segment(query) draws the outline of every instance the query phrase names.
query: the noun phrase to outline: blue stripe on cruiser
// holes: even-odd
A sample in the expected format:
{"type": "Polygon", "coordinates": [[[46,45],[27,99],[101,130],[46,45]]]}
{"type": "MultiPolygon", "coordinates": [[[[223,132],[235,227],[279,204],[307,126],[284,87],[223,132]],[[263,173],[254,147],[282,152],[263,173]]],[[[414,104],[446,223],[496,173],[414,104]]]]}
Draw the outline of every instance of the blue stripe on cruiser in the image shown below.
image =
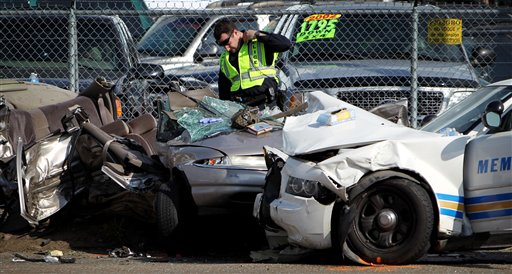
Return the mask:
{"type": "Polygon", "coordinates": [[[484,212],[472,213],[468,213],[468,215],[469,219],[473,220],[477,220],[490,218],[494,218],[508,216],[512,216],[512,209],[503,209],[505,210],[488,211],[484,212]]]}
{"type": "Polygon", "coordinates": [[[512,200],[512,193],[504,193],[502,194],[497,194],[484,196],[468,198],[465,199],[465,203],[468,205],[476,204],[480,203],[493,202],[499,201],[512,200]]]}
{"type": "Polygon", "coordinates": [[[454,195],[444,194],[436,193],[437,198],[441,200],[451,201],[454,202],[463,203],[464,201],[464,197],[454,195]]]}
{"type": "Polygon", "coordinates": [[[441,207],[440,212],[442,215],[446,215],[452,217],[458,218],[462,218],[463,214],[462,212],[449,209],[443,208],[442,209],[441,207]]]}

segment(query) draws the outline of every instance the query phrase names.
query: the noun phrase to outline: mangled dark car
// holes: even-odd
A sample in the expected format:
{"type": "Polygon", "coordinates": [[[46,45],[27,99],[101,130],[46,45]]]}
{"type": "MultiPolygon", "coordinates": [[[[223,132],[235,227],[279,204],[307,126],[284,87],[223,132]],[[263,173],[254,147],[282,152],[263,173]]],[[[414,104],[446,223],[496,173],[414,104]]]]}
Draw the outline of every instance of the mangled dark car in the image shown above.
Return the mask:
{"type": "MultiPolygon", "coordinates": [[[[12,95],[2,95],[0,107],[1,126],[0,131],[0,206],[1,212],[0,225],[1,229],[13,230],[22,228],[28,224],[36,226],[47,220],[77,197],[85,197],[90,204],[116,198],[116,203],[128,202],[126,207],[115,205],[120,211],[129,209],[131,215],[138,215],[151,222],[166,204],[160,196],[160,204],[155,206],[154,197],[163,183],[168,181],[168,172],[155,156],[155,149],[153,140],[156,133],[156,119],[147,113],[129,121],[118,120],[119,103],[112,91],[111,85],[103,79],[99,78],[80,94],[65,99],[35,103],[26,108],[16,108],[16,102],[9,101],[12,95]],[[133,194],[134,199],[120,199],[125,193],[133,194]]],[[[29,101],[34,98],[25,96],[24,100],[29,101]]],[[[24,85],[10,81],[11,84],[24,85]]]]}

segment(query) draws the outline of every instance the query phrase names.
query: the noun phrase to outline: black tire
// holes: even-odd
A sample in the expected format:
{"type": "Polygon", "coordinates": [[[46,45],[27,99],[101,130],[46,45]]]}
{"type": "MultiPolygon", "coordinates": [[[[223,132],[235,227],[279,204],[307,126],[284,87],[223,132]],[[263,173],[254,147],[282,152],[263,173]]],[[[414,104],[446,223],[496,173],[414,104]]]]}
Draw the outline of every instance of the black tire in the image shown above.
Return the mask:
{"type": "Polygon", "coordinates": [[[375,184],[357,197],[354,203],[356,214],[347,238],[348,247],[365,262],[379,264],[405,264],[413,262],[426,254],[430,246],[431,237],[434,225],[434,216],[432,203],[426,190],[416,183],[405,179],[394,178],[375,184]]]}
{"type": "Polygon", "coordinates": [[[155,208],[156,212],[157,224],[158,231],[162,239],[166,242],[170,241],[179,223],[178,214],[179,201],[178,201],[176,193],[173,192],[168,184],[162,183],[159,187],[156,197],[156,201],[155,208]]]}
{"type": "Polygon", "coordinates": [[[259,211],[260,217],[259,222],[261,226],[270,230],[284,230],[272,220],[270,212],[270,205],[273,201],[279,197],[280,190],[281,186],[281,171],[284,165],[284,161],[280,158],[273,161],[270,165],[269,170],[266,176],[265,181],[261,203],[259,211]]]}

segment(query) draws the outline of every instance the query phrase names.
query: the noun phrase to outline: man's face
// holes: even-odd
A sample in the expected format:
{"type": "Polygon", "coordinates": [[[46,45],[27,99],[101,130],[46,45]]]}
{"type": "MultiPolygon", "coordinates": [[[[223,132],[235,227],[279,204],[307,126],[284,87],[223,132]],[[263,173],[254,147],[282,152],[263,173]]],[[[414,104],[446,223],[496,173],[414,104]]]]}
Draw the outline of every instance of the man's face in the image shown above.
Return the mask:
{"type": "Polygon", "coordinates": [[[218,42],[217,42],[219,46],[224,46],[225,50],[233,53],[237,51],[240,45],[240,36],[241,32],[235,29],[228,33],[222,33],[218,42]]]}

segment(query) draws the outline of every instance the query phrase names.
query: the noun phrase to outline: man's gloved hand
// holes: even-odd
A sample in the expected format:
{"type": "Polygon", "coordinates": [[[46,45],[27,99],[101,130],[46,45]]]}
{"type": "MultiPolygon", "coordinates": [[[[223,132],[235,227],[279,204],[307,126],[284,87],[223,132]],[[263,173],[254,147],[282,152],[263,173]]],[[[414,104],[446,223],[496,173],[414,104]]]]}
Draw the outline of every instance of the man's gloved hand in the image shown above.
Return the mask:
{"type": "Polygon", "coordinates": [[[237,102],[239,103],[243,103],[244,101],[242,97],[238,96],[231,96],[231,101],[237,102]]]}

